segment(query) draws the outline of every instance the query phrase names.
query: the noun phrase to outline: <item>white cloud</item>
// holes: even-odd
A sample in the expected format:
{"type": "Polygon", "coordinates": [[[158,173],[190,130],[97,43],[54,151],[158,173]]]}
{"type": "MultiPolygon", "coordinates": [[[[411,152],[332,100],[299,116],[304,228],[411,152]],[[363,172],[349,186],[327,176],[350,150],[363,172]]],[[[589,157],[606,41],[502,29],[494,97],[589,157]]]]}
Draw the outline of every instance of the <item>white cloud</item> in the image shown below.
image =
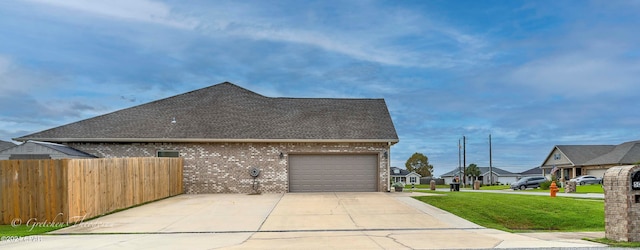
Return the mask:
{"type": "MultiPolygon", "coordinates": [[[[384,40],[392,40],[394,37],[377,37],[368,35],[354,36],[351,34],[329,34],[316,31],[290,29],[282,30],[264,30],[260,31],[256,30],[243,33],[251,36],[255,39],[271,40],[305,44],[318,47],[328,51],[340,53],[360,60],[396,66],[400,66],[430,68],[447,68],[457,66],[463,64],[472,63],[470,59],[460,58],[457,51],[424,51],[416,50],[409,46],[388,45],[384,40]]],[[[450,38],[460,42],[460,44],[467,44],[466,39],[470,38],[453,33],[442,33],[441,35],[446,36],[453,35],[450,38]]]]}
{"type": "Polygon", "coordinates": [[[53,75],[27,70],[18,66],[8,57],[0,55],[0,96],[10,95],[16,92],[24,92],[25,90],[40,89],[47,88],[50,84],[52,79],[58,77],[53,75]]]}
{"type": "Polygon", "coordinates": [[[179,18],[173,15],[170,8],[166,4],[145,0],[96,0],[92,1],[76,0],[66,0],[62,1],[50,0],[27,0],[30,1],[71,9],[78,11],[99,15],[112,18],[159,24],[176,28],[185,29],[194,29],[198,24],[195,20],[187,18],[179,18]]]}
{"type": "Polygon", "coordinates": [[[10,63],[9,59],[2,56],[0,56],[0,75],[6,74],[9,71],[10,63]]]}
{"type": "MultiPolygon", "coordinates": [[[[53,0],[26,0],[41,4],[63,8],[88,14],[109,18],[155,24],[187,30],[195,30],[209,36],[219,38],[238,37],[246,39],[306,45],[341,54],[359,60],[395,66],[439,69],[473,65],[490,59],[493,55],[482,50],[488,45],[481,37],[470,34],[444,23],[439,23],[429,19],[428,14],[400,7],[377,6],[372,3],[349,3],[350,7],[362,10],[357,12],[339,12],[336,17],[329,20],[309,18],[313,14],[277,16],[273,14],[281,11],[269,3],[255,2],[251,4],[232,2],[222,2],[206,7],[207,3],[171,6],[167,4],[148,0],[98,0],[94,1],[72,0],[59,1],[53,0]],[[441,44],[447,44],[447,48],[441,48],[441,44]],[[335,26],[344,28],[336,30],[335,26]]],[[[159,43],[170,48],[176,44],[143,40],[146,44],[159,43]]],[[[314,9],[303,9],[299,12],[314,12],[314,9]]],[[[154,40],[174,40],[170,38],[154,40]]]]}
{"type": "Polygon", "coordinates": [[[532,88],[537,89],[546,94],[569,96],[593,95],[605,93],[627,93],[637,87],[637,76],[640,75],[640,68],[637,62],[630,63],[612,58],[603,58],[592,55],[586,54],[572,54],[555,56],[539,59],[523,65],[517,68],[507,77],[510,82],[527,86],[532,88]]]}
{"type": "Polygon", "coordinates": [[[615,8],[601,6],[596,2],[596,8],[587,9],[573,15],[567,14],[564,23],[558,26],[556,32],[544,32],[532,34],[529,40],[521,44],[517,51],[525,55],[529,54],[533,57],[514,68],[504,77],[508,83],[527,87],[548,95],[575,97],[595,96],[604,94],[617,96],[637,93],[640,89],[637,80],[640,75],[640,60],[638,56],[637,45],[640,41],[640,36],[635,32],[629,32],[637,27],[633,21],[626,21],[637,16],[626,12],[633,7],[615,8]]]}
{"type": "Polygon", "coordinates": [[[351,57],[359,60],[395,66],[430,68],[448,68],[475,64],[478,61],[485,61],[493,56],[482,49],[488,44],[481,37],[466,33],[447,24],[434,22],[424,13],[420,13],[405,9],[390,9],[379,6],[367,6],[368,9],[356,13],[350,12],[346,18],[347,13],[339,13],[330,23],[312,22],[298,16],[288,17],[277,17],[267,16],[260,11],[254,10],[255,6],[242,6],[244,10],[233,15],[226,13],[220,13],[221,9],[234,9],[228,6],[218,8],[200,18],[199,30],[208,35],[215,36],[229,35],[254,40],[282,42],[312,46],[351,57]],[[446,44],[448,48],[441,48],[441,44],[446,44]],[[349,23],[356,19],[358,24],[349,23]],[[334,26],[345,27],[336,30],[334,26]]]}

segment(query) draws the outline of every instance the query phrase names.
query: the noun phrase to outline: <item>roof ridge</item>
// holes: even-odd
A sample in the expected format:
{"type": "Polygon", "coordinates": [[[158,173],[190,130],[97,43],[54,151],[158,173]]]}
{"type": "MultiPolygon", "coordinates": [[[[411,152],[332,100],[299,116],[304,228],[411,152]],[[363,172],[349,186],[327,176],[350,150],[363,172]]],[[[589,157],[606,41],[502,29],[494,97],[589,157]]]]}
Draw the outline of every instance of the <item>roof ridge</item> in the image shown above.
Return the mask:
{"type": "Polygon", "coordinates": [[[308,140],[312,141],[325,140],[348,140],[374,142],[397,142],[398,138],[386,102],[383,98],[311,98],[267,97],[229,82],[218,84],[96,116],[17,138],[18,141],[32,140],[56,142],[72,142],[76,141],[95,142],[142,142],[179,141],[268,140],[308,140]]]}
{"type": "Polygon", "coordinates": [[[303,99],[318,100],[384,100],[384,98],[354,98],[340,97],[336,98],[324,97],[268,97],[266,98],[277,99],[299,99],[305,100],[303,99]]]}
{"type": "MultiPolygon", "coordinates": [[[[84,119],[78,121],[65,124],[55,127],[37,132],[33,133],[20,137],[20,138],[29,137],[35,134],[42,133],[56,129],[61,127],[79,123],[111,115],[115,113],[127,110],[131,110],[137,108],[139,108],[143,106],[161,102],[170,99],[190,94],[212,88],[224,86],[230,86],[259,96],[263,96],[261,95],[227,81],[220,83],[190,91],[174,95],[160,99],[151,101],[144,103],[116,110],[107,113],[84,119]]],[[[15,140],[19,138],[11,138],[15,140]]]]}

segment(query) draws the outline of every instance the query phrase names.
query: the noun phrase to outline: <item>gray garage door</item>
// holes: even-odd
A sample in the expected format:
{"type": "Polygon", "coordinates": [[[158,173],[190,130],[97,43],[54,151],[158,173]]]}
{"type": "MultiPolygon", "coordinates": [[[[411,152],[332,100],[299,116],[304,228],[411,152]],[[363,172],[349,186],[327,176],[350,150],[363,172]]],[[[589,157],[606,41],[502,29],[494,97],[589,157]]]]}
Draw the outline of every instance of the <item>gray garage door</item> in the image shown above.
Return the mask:
{"type": "Polygon", "coordinates": [[[377,169],[377,155],[289,155],[289,174],[290,192],[368,192],[377,191],[378,174],[377,169]]]}

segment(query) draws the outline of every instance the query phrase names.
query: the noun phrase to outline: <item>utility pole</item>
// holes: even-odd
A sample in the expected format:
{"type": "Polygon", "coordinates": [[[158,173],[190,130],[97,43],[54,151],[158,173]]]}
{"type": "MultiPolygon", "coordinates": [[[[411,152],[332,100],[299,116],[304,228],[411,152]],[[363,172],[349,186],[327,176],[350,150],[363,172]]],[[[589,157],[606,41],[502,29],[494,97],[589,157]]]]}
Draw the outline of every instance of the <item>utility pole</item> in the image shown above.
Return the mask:
{"type": "Polygon", "coordinates": [[[492,162],[492,147],[491,138],[491,134],[489,134],[489,155],[490,165],[489,163],[490,169],[490,185],[493,185],[493,179],[492,162]]]}
{"type": "Polygon", "coordinates": [[[463,188],[466,184],[466,136],[463,135],[463,188]]]}
{"type": "Polygon", "coordinates": [[[458,167],[459,175],[457,176],[462,177],[463,175],[461,163],[461,143],[459,138],[458,143],[458,167]]]}

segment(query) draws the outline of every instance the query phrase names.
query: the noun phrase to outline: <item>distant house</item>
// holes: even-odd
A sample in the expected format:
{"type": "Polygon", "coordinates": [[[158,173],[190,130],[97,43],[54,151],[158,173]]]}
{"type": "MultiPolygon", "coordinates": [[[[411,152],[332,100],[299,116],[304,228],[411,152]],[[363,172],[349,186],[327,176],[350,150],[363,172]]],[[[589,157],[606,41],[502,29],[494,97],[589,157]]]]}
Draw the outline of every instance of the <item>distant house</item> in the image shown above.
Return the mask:
{"type": "Polygon", "coordinates": [[[538,166],[520,173],[520,177],[539,176],[543,176],[543,172],[541,167],[539,166],[538,166]]]}
{"type": "MultiPolygon", "coordinates": [[[[520,174],[510,172],[496,167],[492,167],[490,172],[490,167],[478,167],[480,171],[480,176],[478,176],[478,180],[482,182],[483,185],[489,184],[491,183],[490,174],[491,172],[493,176],[493,184],[500,183],[512,183],[516,181],[520,176],[520,174]]],[[[460,176],[460,170],[457,168],[440,176],[445,180],[445,183],[452,183],[454,176],[460,176]]],[[[470,176],[465,183],[470,184],[474,181],[470,176]]]]}
{"type": "Polygon", "coordinates": [[[637,164],[640,160],[640,141],[630,141],[617,145],[557,145],[553,147],[551,151],[545,159],[541,167],[544,171],[545,175],[550,174],[552,170],[556,167],[558,172],[554,173],[562,179],[568,179],[583,175],[592,175],[598,177],[603,177],[606,170],[613,166],[630,165],[637,164]]]}
{"type": "Polygon", "coordinates": [[[183,182],[185,192],[190,194],[211,193],[252,193],[254,187],[259,186],[260,192],[269,193],[296,192],[330,192],[339,191],[362,192],[389,191],[389,160],[391,146],[399,141],[385,100],[380,98],[310,98],[266,97],[231,83],[225,82],[204,88],[27,135],[13,139],[17,141],[35,140],[64,144],[102,158],[127,157],[182,157],[184,161],[183,182]],[[261,170],[255,180],[250,174],[254,170],[261,170]]]}
{"type": "Polygon", "coordinates": [[[57,159],[80,158],[95,158],[97,157],[65,145],[59,144],[35,141],[28,141],[19,145],[14,145],[13,147],[0,151],[0,160],[33,159],[57,159]]]}
{"type": "Polygon", "coordinates": [[[16,144],[13,144],[15,143],[0,140],[0,151],[16,146],[16,144]]]}
{"type": "Polygon", "coordinates": [[[392,183],[398,182],[402,182],[406,185],[415,184],[417,185],[421,183],[420,182],[421,175],[416,173],[417,172],[409,172],[408,170],[402,169],[395,167],[391,167],[390,169],[391,173],[391,177],[392,183]]]}

